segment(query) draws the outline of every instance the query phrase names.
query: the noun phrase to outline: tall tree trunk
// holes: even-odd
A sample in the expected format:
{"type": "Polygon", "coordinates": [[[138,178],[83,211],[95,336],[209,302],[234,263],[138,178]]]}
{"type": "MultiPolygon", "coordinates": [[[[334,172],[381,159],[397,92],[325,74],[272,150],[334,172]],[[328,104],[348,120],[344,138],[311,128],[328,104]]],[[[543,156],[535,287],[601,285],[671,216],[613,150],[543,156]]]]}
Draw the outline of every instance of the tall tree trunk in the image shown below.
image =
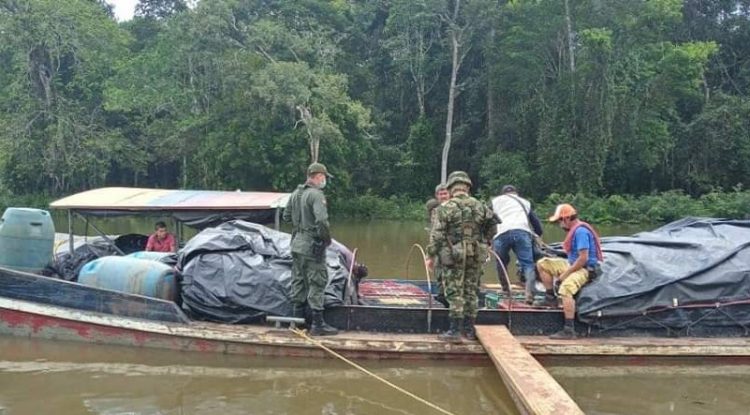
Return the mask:
{"type": "Polygon", "coordinates": [[[571,17],[570,13],[569,0],[564,0],[565,15],[566,27],[566,34],[568,46],[569,60],[569,65],[571,73],[575,73],[575,62],[573,38],[572,23],[571,17]]]}
{"type": "Polygon", "coordinates": [[[454,107],[457,90],[457,75],[461,62],[459,55],[460,40],[459,38],[460,34],[457,22],[460,5],[460,0],[455,0],[455,4],[454,9],[451,32],[452,54],[452,67],[449,91],[446,122],[445,140],[442,152],[441,165],[441,183],[446,183],[447,177],[447,167],[452,138],[452,130],[454,107]]]}
{"type": "MultiPolygon", "coordinates": [[[[492,83],[491,69],[494,62],[488,59],[486,75],[487,79],[487,97],[486,101],[487,109],[487,146],[495,139],[496,131],[495,104],[492,83]]],[[[487,49],[487,57],[492,56],[489,49],[494,45],[495,33],[495,29],[493,28],[490,33],[489,47],[487,49]]]]}

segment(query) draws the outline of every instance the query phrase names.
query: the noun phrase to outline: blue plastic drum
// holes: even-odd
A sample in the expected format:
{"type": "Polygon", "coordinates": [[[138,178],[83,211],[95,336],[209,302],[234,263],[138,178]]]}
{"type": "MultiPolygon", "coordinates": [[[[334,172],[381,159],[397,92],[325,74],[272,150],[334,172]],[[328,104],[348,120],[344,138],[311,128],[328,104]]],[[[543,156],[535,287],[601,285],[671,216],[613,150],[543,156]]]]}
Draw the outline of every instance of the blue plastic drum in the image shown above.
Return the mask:
{"type": "Polygon", "coordinates": [[[177,294],[177,279],[174,270],[169,266],[156,261],[140,259],[131,257],[108,256],[97,259],[86,264],[79,273],[78,282],[85,285],[166,300],[175,301],[177,294]]]}
{"type": "Polygon", "coordinates": [[[48,265],[52,258],[54,245],[55,229],[49,211],[27,208],[7,208],[0,220],[0,265],[22,271],[36,273],[40,272],[48,265]]]}

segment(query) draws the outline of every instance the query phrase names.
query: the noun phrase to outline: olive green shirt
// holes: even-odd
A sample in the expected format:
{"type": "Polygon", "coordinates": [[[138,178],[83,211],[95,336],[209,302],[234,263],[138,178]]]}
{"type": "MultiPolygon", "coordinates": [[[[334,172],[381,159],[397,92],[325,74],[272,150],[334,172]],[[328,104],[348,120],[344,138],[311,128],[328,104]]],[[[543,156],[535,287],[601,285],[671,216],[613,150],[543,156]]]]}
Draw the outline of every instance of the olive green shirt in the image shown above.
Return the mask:
{"type": "Polygon", "coordinates": [[[322,241],[326,246],[330,244],[331,240],[326,201],[324,193],[319,189],[308,184],[302,184],[291,194],[283,215],[285,221],[291,221],[293,225],[291,252],[301,254],[312,255],[312,246],[315,241],[322,241]]]}

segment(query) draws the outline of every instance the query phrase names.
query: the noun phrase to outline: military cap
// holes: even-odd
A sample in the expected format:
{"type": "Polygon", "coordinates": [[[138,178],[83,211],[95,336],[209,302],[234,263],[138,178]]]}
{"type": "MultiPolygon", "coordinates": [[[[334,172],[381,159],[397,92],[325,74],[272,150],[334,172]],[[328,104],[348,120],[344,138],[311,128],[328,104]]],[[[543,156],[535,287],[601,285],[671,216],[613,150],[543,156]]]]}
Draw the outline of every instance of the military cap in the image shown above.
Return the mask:
{"type": "Polygon", "coordinates": [[[324,164],[315,162],[315,163],[310,164],[308,168],[307,169],[307,175],[310,176],[317,173],[323,173],[328,177],[333,178],[334,176],[329,173],[325,165],[324,164]]]}

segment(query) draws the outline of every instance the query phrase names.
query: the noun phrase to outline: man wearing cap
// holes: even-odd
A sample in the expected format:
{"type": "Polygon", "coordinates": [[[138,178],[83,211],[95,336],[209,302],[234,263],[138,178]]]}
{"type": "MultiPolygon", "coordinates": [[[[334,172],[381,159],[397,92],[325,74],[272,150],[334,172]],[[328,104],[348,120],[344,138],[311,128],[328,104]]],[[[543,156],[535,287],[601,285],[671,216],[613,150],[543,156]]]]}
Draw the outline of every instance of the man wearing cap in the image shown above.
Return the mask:
{"type": "Polygon", "coordinates": [[[330,174],[322,163],[312,163],[307,170],[307,181],[297,187],[290,197],[284,213],[284,220],[293,222],[291,249],[293,259],[291,292],[294,317],[304,318],[305,302],[312,311],[311,335],[337,335],[337,330],[325,322],[323,317],[324,303],[324,291],[328,281],[326,262],[326,249],[331,243],[326,200],[323,192],[330,174]]]}
{"type": "MultiPolygon", "coordinates": [[[[450,199],[450,194],[445,184],[442,183],[437,185],[435,189],[434,198],[429,200],[426,205],[430,225],[427,229],[428,233],[431,232],[435,222],[435,216],[436,208],[446,202],[450,199]]],[[[450,307],[445,296],[445,282],[442,274],[442,267],[440,264],[438,257],[433,257],[433,273],[436,283],[438,286],[438,293],[435,299],[447,308],[450,307]]]]}
{"type": "Polygon", "coordinates": [[[491,209],[483,203],[469,195],[471,180],[465,172],[457,171],[450,174],[446,185],[451,194],[451,199],[436,209],[434,225],[431,232],[427,253],[430,257],[427,261],[427,267],[433,268],[433,257],[437,256],[443,269],[443,275],[446,285],[446,296],[450,307],[449,312],[450,325],[448,330],[438,337],[442,340],[454,343],[460,343],[462,335],[471,340],[476,340],[474,325],[477,314],[477,293],[482,271],[482,266],[487,258],[487,246],[497,221],[491,209]]]}
{"type": "Polygon", "coordinates": [[[549,222],[556,222],[568,233],[563,243],[563,248],[567,255],[567,260],[562,258],[543,258],[537,262],[537,269],[546,289],[545,300],[537,305],[546,306],[558,306],[554,294],[554,277],[560,281],[558,293],[562,299],[565,322],[564,328],[550,337],[558,339],[574,339],[576,335],[574,327],[575,310],[575,301],[574,297],[585,284],[598,272],[599,264],[603,259],[599,236],[591,225],[578,219],[577,211],[569,204],[561,204],[556,207],[554,215],[549,218],[549,222]]]}
{"type": "Polygon", "coordinates": [[[497,263],[498,278],[505,291],[509,288],[504,273],[510,261],[510,249],[514,252],[518,259],[525,281],[525,296],[527,304],[532,304],[534,296],[534,287],[536,280],[536,272],[533,251],[533,239],[535,235],[541,236],[543,231],[539,219],[533,211],[529,201],[519,196],[516,188],[512,185],[505,185],[502,189],[501,195],[496,197],[492,201],[492,207],[494,212],[501,221],[497,226],[497,231],[493,239],[493,248],[503,264],[497,263]]]}

